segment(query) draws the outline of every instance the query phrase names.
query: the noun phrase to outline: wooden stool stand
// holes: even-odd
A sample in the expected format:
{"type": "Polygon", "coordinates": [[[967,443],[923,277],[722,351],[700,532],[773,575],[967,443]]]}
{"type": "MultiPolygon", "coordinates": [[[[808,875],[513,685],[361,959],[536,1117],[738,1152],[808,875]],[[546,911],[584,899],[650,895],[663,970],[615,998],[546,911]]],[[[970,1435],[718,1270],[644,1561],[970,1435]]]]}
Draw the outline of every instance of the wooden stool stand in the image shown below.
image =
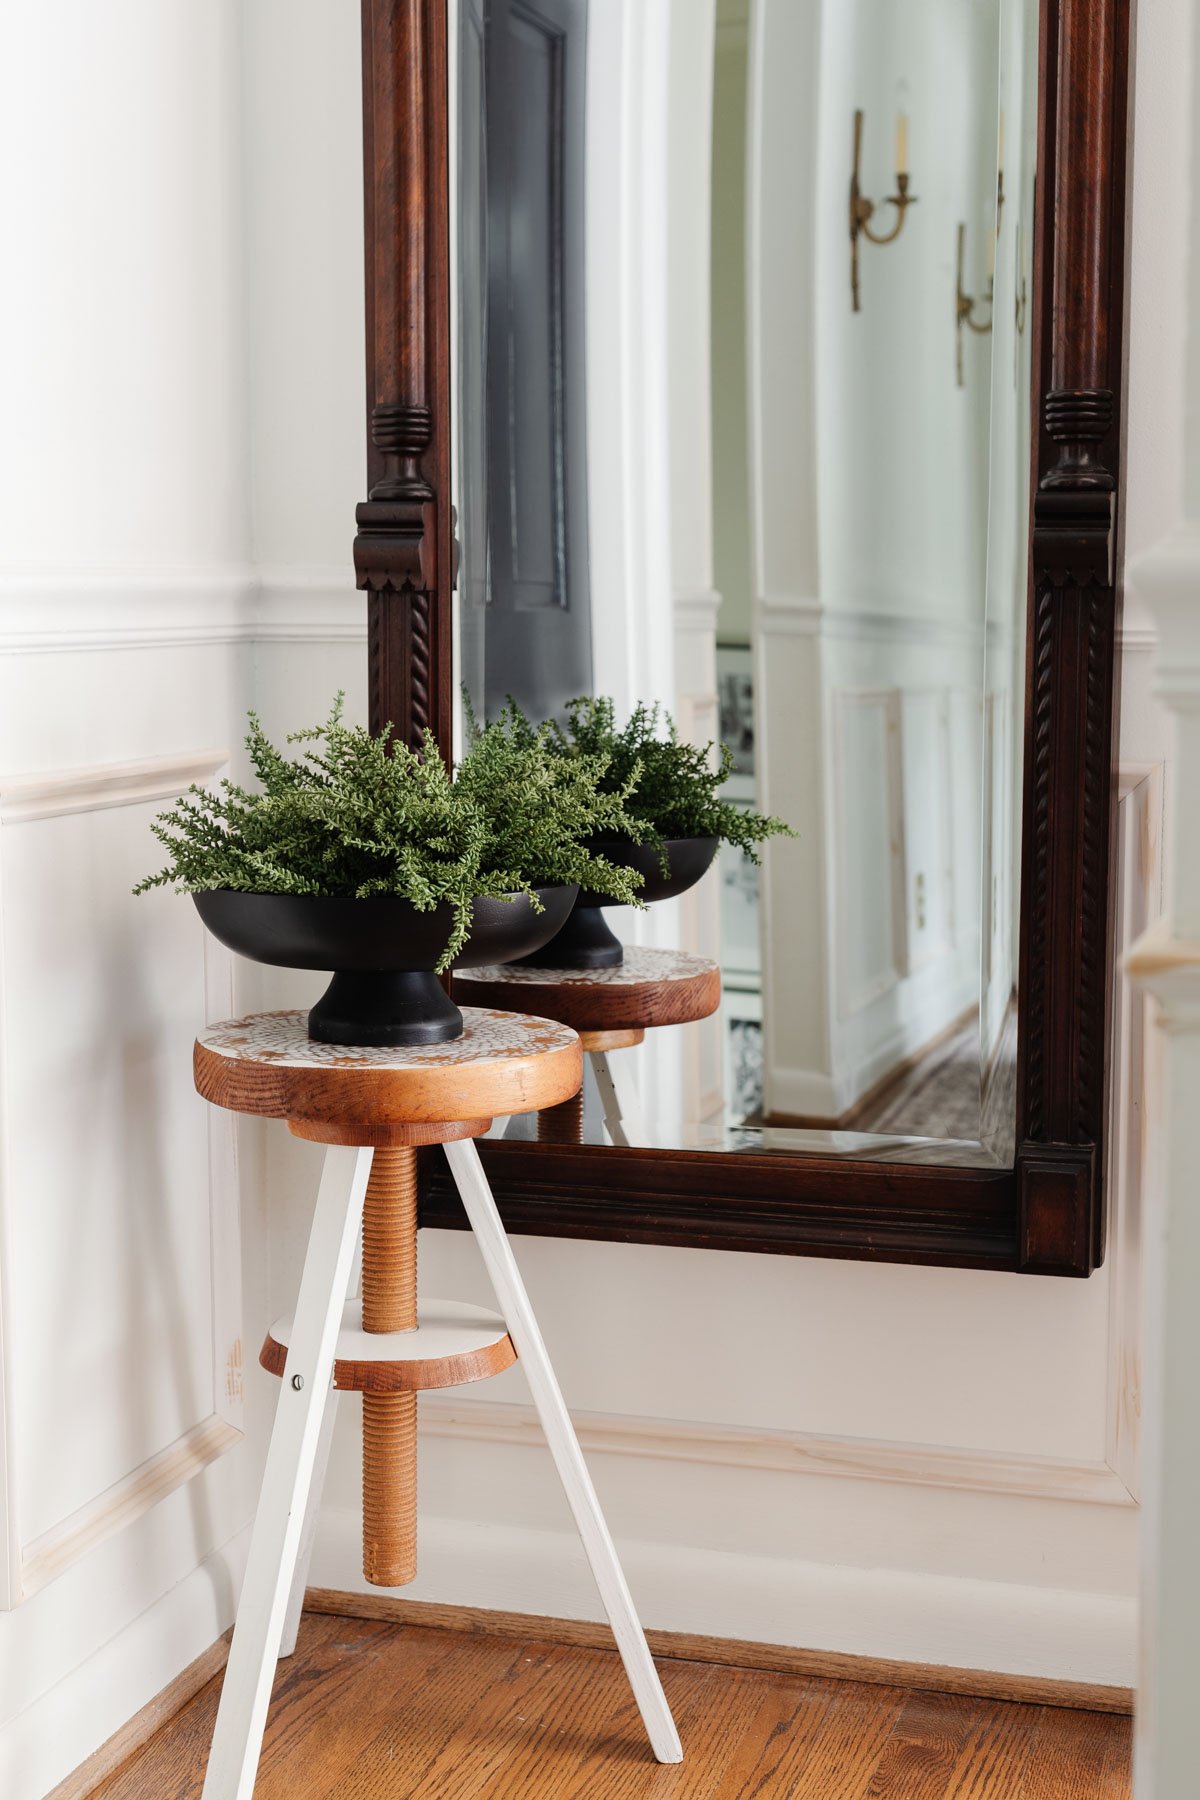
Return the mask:
{"type": "Polygon", "coordinates": [[[461,1040],[411,1049],[361,1049],[317,1044],[308,1039],[304,1012],[259,1015],[210,1028],[196,1041],[195,1080],[204,1098],[237,1111],[284,1119],[293,1133],[328,1146],[295,1315],[272,1324],[259,1359],[282,1383],[204,1788],[204,1800],[251,1800],[276,1661],[295,1646],[333,1423],[335,1392],[355,1389],[363,1394],[363,1568],[369,1582],[393,1588],[416,1575],[416,1393],[496,1374],[519,1356],[657,1760],[681,1761],[680,1741],[473,1139],[487,1130],[494,1115],[561,1105],[580,1090],[581,1049],[573,1029],[544,1019],[466,1007],[461,1040]],[[417,1303],[417,1146],[442,1144],[503,1313],[445,1300],[417,1303]]]}

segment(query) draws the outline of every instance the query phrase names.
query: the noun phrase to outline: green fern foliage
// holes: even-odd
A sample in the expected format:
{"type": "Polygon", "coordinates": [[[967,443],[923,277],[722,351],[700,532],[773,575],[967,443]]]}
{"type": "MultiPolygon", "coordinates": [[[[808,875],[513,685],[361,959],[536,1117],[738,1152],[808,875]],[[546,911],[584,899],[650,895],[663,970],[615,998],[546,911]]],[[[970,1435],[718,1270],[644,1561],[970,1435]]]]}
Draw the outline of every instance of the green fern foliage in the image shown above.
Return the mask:
{"type": "Polygon", "coordinates": [[[133,891],[171,885],[180,893],[222,889],[246,892],[346,897],[399,896],[425,912],[447,902],[453,909],[453,928],[439,967],[449,968],[467,940],[473,899],[528,895],[539,910],[537,887],[581,881],[634,904],[642,878],[588,851],[585,840],[598,832],[626,830],[629,781],[612,780],[607,758],[580,755],[568,764],[555,752],[550,736],[509,715],[477,733],[455,779],[428,733],[419,754],[393,738],[343,723],[340,693],[325,724],[289,736],[301,753],[291,757],[272,744],[252,711],[246,745],[258,788],[252,791],[226,779],[214,792],[195,785],[150,827],[167,852],[167,865],[133,891]]]}
{"type": "Polygon", "coordinates": [[[726,744],[696,746],[680,740],[675,722],[658,706],[638,705],[625,725],[618,730],[612,698],[584,696],[568,702],[566,726],[552,726],[560,756],[604,764],[603,786],[626,795],[625,808],[635,827],[631,833],[637,841],[660,845],[669,838],[714,837],[736,846],[754,863],[760,863],[758,844],[775,835],[796,835],[782,819],[740,807],[722,796],[719,791],[733,767],[733,753],[726,744]]]}

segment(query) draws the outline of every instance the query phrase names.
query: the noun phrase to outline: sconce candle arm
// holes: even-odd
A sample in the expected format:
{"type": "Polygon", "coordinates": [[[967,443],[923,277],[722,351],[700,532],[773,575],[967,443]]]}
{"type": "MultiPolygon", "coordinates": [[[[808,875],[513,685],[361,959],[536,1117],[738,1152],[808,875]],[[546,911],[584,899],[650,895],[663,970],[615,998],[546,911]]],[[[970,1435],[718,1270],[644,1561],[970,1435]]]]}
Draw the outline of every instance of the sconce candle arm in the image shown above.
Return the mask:
{"type": "MultiPolygon", "coordinates": [[[[861,311],[859,279],[859,238],[865,236],[868,241],[880,246],[889,244],[899,237],[904,225],[908,207],[916,203],[917,197],[909,192],[910,175],[903,167],[897,169],[897,192],[878,203],[863,195],[861,187],[861,154],[864,113],[859,108],[854,116],[853,155],[849,200],[849,232],[851,244],[851,271],[852,311],[861,311]],[[870,223],[879,205],[894,207],[896,215],[894,224],[886,231],[872,230],[870,223]]],[[[902,135],[898,135],[898,161],[902,161],[907,149],[907,129],[905,125],[902,135]]]]}
{"type": "Polygon", "coordinates": [[[896,219],[890,230],[883,232],[872,230],[869,223],[876,210],[876,203],[860,195],[856,198],[858,229],[875,245],[885,245],[895,240],[903,228],[906,207],[916,203],[917,197],[908,195],[909,176],[906,172],[897,176],[897,194],[879,202],[880,206],[893,206],[896,210],[896,219]]]}
{"type": "Polygon", "coordinates": [[[989,278],[986,291],[982,298],[968,294],[964,286],[964,269],[966,225],[960,222],[957,233],[956,313],[956,382],[959,387],[965,386],[962,346],[962,332],[964,327],[979,335],[986,335],[992,332],[994,316],[994,275],[989,278]],[[975,317],[976,306],[987,309],[987,317],[975,317]]]}

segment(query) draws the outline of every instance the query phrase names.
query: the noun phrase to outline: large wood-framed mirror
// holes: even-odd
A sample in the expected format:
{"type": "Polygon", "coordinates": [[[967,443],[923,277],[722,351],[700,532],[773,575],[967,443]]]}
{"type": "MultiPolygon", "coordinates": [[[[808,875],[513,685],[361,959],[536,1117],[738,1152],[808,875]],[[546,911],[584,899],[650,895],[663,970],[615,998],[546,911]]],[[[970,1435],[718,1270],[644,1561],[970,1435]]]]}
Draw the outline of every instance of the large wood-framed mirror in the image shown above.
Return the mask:
{"type": "MultiPolygon", "coordinates": [[[[514,1120],[482,1147],[507,1224],[515,1231],[1084,1275],[1103,1259],[1121,423],[1128,0],[853,0],[363,0],[370,497],[359,509],[355,567],[368,592],[371,721],[456,744],[462,690],[485,713],[510,692],[543,717],[580,691],[667,702],[686,735],[736,741],[729,797],[763,802],[800,833],[769,848],[761,873],[728,858],[692,895],[626,923],[625,936],[697,949],[722,963],[723,1006],[715,1021],[663,1034],[638,1073],[648,1118],[639,1138],[618,1147],[595,1122],[579,1145],[540,1145],[514,1120]]],[[[458,1225],[457,1203],[431,1166],[423,1218],[458,1225]]]]}

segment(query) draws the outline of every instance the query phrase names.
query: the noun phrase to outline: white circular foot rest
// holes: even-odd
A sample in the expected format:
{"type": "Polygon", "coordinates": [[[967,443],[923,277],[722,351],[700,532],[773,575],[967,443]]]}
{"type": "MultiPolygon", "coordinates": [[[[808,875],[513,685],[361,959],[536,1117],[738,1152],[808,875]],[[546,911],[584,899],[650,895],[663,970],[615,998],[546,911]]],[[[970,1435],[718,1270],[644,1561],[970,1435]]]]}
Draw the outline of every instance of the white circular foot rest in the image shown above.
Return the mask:
{"type": "MultiPolygon", "coordinates": [[[[463,1302],[435,1299],[419,1300],[417,1329],[390,1333],[369,1332],[363,1329],[361,1301],[357,1299],[345,1303],[336,1349],[334,1388],[370,1392],[403,1392],[451,1386],[484,1378],[509,1366],[517,1358],[504,1318],[496,1312],[463,1302]]],[[[271,1325],[259,1361],[273,1374],[283,1374],[294,1325],[289,1315],[271,1325]]]]}

